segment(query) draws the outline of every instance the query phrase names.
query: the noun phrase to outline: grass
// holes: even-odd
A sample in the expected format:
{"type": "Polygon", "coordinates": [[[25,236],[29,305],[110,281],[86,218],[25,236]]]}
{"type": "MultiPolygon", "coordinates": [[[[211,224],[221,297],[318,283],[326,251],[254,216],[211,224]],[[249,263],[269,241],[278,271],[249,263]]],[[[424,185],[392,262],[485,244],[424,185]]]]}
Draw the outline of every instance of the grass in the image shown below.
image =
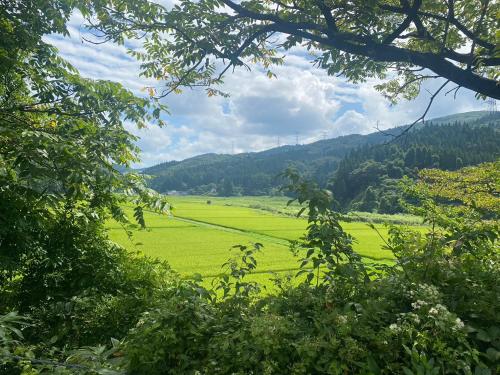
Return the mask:
{"type": "Polygon", "coordinates": [[[245,244],[258,241],[264,244],[265,250],[259,258],[260,270],[285,270],[292,267],[293,259],[286,245],[258,239],[253,236],[235,231],[215,229],[207,226],[197,225],[153,214],[147,212],[146,221],[150,227],[146,230],[135,231],[131,242],[121,227],[110,226],[110,237],[118,243],[131,250],[138,250],[149,256],[164,259],[177,271],[186,276],[198,273],[206,277],[220,274],[221,266],[231,255],[229,249],[236,244],[245,244]]]}
{"type": "MultiPolygon", "coordinates": [[[[269,272],[285,273],[295,271],[298,267],[298,259],[293,256],[288,247],[289,240],[296,240],[305,232],[307,224],[306,219],[298,219],[278,211],[286,205],[286,198],[262,197],[210,198],[209,197],[170,197],[174,206],[173,217],[146,212],[147,230],[135,230],[131,241],[123,229],[117,224],[112,222],[108,223],[111,239],[132,251],[140,251],[146,255],[167,260],[173,268],[186,278],[196,273],[209,278],[221,273],[221,266],[231,255],[230,249],[235,245],[259,242],[264,245],[263,251],[257,255],[258,265],[258,274],[253,277],[259,280],[269,278],[269,272]],[[212,204],[206,204],[209,199],[212,204]],[[269,208],[277,210],[272,212],[269,208]]],[[[362,222],[346,222],[343,227],[357,239],[355,249],[369,261],[390,262],[393,255],[388,251],[382,249],[383,241],[375,231],[362,222]]],[[[376,227],[383,236],[387,236],[387,229],[378,223],[376,227]]],[[[292,213],[298,206],[284,208],[292,213]]]]}
{"type": "MultiPolygon", "coordinates": [[[[229,200],[213,200],[210,205],[206,204],[206,200],[196,197],[173,197],[174,211],[175,216],[226,227],[235,228],[253,234],[259,234],[286,241],[299,239],[306,230],[307,220],[288,216],[277,215],[264,210],[235,205],[240,201],[246,198],[235,198],[233,205],[227,205],[229,200]]],[[[359,222],[348,222],[343,224],[345,230],[352,234],[358,241],[354,248],[362,255],[377,260],[390,259],[393,255],[388,251],[382,249],[383,241],[376,232],[365,223],[359,222]]],[[[375,225],[383,236],[387,237],[387,230],[384,225],[375,225]]],[[[281,199],[281,204],[286,204],[286,198],[267,198],[262,200],[277,202],[281,199]]]]}
{"type": "MultiPolygon", "coordinates": [[[[289,197],[250,196],[238,197],[208,197],[193,196],[189,197],[170,197],[175,203],[179,198],[183,203],[187,200],[194,202],[205,203],[209,200],[213,203],[219,205],[243,207],[251,208],[269,212],[278,215],[295,217],[301,207],[297,202],[293,202],[288,206],[289,197]]],[[[406,214],[383,214],[367,212],[352,212],[346,215],[351,220],[356,221],[378,223],[386,223],[406,225],[422,225],[422,219],[417,216],[406,214]]]]}

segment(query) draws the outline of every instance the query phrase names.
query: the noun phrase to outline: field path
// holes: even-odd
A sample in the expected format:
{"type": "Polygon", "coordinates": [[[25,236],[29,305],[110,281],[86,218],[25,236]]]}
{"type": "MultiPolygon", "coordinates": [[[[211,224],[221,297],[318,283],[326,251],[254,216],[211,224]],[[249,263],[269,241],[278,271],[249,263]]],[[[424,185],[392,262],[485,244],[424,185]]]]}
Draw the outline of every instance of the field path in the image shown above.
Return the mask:
{"type": "Polygon", "coordinates": [[[198,220],[190,219],[177,216],[170,217],[175,220],[192,224],[197,226],[206,227],[214,229],[231,233],[235,233],[245,235],[251,235],[257,239],[263,240],[277,244],[287,246],[288,246],[291,241],[280,238],[251,231],[239,229],[231,227],[210,223],[198,220]]]}
{"type": "MultiPolygon", "coordinates": [[[[177,198],[173,203],[175,209],[171,215],[160,215],[145,209],[146,221],[148,225],[147,230],[134,230],[133,243],[127,236],[122,227],[111,221],[107,225],[111,239],[126,248],[135,252],[139,251],[147,256],[167,260],[172,267],[185,277],[189,277],[194,274],[200,274],[206,277],[212,277],[221,273],[221,265],[234,255],[234,246],[238,244],[260,243],[264,244],[264,251],[258,253],[259,266],[255,276],[264,280],[270,271],[279,273],[297,270],[299,263],[290,250],[290,241],[300,238],[306,230],[307,222],[290,216],[279,215],[269,211],[256,208],[231,205],[225,201],[208,203],[200,198],[193,199],[189,198],[177,198]]],[[[368,263],[384,263],[392,261],[390,252],[381,248],[381,240],[366,223],[344,222],[346,231],[353,234],[358,240],[354,245],[356,250],[368,263]]],[[[133,207],[124,207],[128,215],[133,216],[133,207]]],[[[379,225],[379,229],[384,235],[386,230],[379,225]]]]}
{"type": "MultiPolygon", "coordinates": [[[[290,240],[285,239],[248,230],[244,230],[236,228],[207,222],[190,218],[186,218],[172,215],[171,219],[178,221],[187,223],[201,227],[204,227],[221,231],[238,234],[249,236],[249,235],[258,240],[265,242],[270,242],[278,245],[287,246],[287,248],[290,244],[290,240]]],[[[374,262],[380,262],[393,261],[393,258],[387,257],[374,257],[365,254],[361,256],[374,262]]],[[[293,270],[297,268],[288,268],[285,270],[293,270]]],[[[266,270],[261,272],[267,272],[266,270]]]]}

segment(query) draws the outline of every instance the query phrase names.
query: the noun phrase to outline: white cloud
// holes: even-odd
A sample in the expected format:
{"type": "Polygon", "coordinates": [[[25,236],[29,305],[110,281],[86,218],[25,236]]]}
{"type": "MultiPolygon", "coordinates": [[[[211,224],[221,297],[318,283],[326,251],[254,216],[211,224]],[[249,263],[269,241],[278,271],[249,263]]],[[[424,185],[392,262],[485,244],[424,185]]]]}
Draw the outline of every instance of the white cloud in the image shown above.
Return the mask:
{"type": "Polygon", "coordinates": [[[370,129],[366,127],[373,121],[362,114],[353,110],[349,110],[335,120],[334,127],[335,136],[339,136],[356,133],[365,133],[370,129]]]}
{"type": "MultiPolygon", "coordinates": [[[[181,95],[170,96],[164,100],[172,114],[165,118],[169,125],[164,128],[151,127],[144,131],[132,130],[142,138],[137,144],[142,150],[143,165],[149,165],[168,160],[185,158],[206,152],[229,153],[233,148],[237,152],[261,150],[276,146],[279,136],[281,144],[294,144],[298,134],[300,144],[320,139],[326,134],[330,137],[353,133],[368,133],[374,131],[377,120],[383,129],[411,122],[420,116],[428,103],[429,95],[425,90],[414,102],[403,102],[393,107],[372,87],[379,81],[371,80],[359,85],[350,84],[340,77],[329,77],[324,70],[313,67],[304,49],[294,48],[286,58],[286,65],[273,68],[278,78],[269,80],[263,71],[256,66],[252,72],[240,69],[226,76],[223,90],[231,94],[230,98],[208,97],[203,90],[187,90],[181,95]]],[[[50,36],[45,39],[58,47],[62,55],[78,68],[84,76],[119,82],[138,95],[144,95],[140,89],[156,83],[140,77],[139,63],[126,54],[126,48],[109,43],[98,45],[90,44],[81,39],[85,32],[81,15],[75,14],[68,25],[72,37],[50,36]]],[[[472,93],[464,89],[460,91],[455,101],[451,95],[437,98],[427,118],[483,108],[483,103],[476,101],[472,93]]],[[[161,4],[171,8],[177,0],[161,0],[161,4]]],[[[441,84],[436,80],[425,85],[431,90],[441,84]]]]}

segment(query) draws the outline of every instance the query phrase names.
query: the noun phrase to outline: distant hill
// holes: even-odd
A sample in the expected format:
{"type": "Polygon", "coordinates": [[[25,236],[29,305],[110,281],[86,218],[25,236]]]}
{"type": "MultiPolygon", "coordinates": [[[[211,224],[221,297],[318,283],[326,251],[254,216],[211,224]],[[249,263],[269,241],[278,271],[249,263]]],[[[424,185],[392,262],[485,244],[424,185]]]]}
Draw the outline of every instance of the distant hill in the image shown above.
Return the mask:
{"type": "Polygon", "coordinates": [[[383,142],[387,137],[379,133],[375,133],[367,136],[359,135],[352,135],[321,141],[306,145],[284,146],[260,152],[233,155],[221,154],[206,154],[180,161],[166,162],[143,170],[143,173],[154,176],[150,186],[161,192],[165,192],[173,190],[204,194],[215,190],[220,191],[220,187],[226,179],[226,194],[231,193],[228,181],[233,185],[233,192],[249,195],[269,194],[271,190],[279,185],[279,180],[276,176],[285,170],[288,166],[292,166],[325,184],[327,173],[335,170],[339,161],[351,150],[363,145],[383,142]]]}
{"type": "Polygon", "coordinates": [[[468,112],[450,115],[433,119],[426,121],[426,125],[433,125],[450,124],[459,123],[473,125],[479,125],[491,122],[495,122],[498,124],[500,121],[500,112],[493,113],[486,111],[471,111],[468,112]]]}
{"type": "MultiPolygon", "coordinates": [[[[379,131],[366,135],[354,134],[320,141],[305,145],[285,146],[258,152],[233,155],[221,154],[206,154],[180,161],[165,162],[143,170],[142,172],[155,177],[150,181],[151,187],[161,192],[166,192],[174,190],[188,192],[194,194],[208,194],[229,195],[240,194],[249,195],[272,194],[276,192],[280,182],[278,175],[291,165],[323,186],[326,186],[337,170],[341,161],[357,150],[366,150],[387,143],[390,139],[379,131]]],[[[473,129],[479,126],[487,125],[495,127],[500,124],[500,115],[481,111],[458,114],[430,120],[424,125],[419,125],[409,134],[402,137],[398,142],[411,140],[420,132],[428,132],[437,127],[446,125],[446,131],[441,131],[438,136],[449,140],[448,132],[453,133],[453,126],[464,125],[473,129]]],[[[405,127],[390,129],[392,134],[397,134],[405,127]]],[[[432,138],[419,138],[419,142],[431,141],[432,138]]]]}

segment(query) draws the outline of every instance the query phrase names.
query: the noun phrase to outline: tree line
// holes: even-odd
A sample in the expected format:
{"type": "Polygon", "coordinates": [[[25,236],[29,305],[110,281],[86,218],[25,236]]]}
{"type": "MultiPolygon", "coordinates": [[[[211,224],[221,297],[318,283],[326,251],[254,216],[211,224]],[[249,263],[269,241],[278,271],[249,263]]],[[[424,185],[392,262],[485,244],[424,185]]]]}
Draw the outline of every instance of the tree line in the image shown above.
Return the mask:
{"type": "Polygon", "coordinates": [[[426,168],[449,170],[456,170],[463,167],[496,160],[500,154],[500,133],[498,127],[491,123],[486,122],[481,126],[458,124],[448,124],[427,126],[389,144],[362,147],[352,152],[341,161],[331,180],[330,187],[340,207],[345,210],[376,211],[383,213],[394,213],[403,211],[399,201],[401,194],[398,181],[404,176],[416,178],[419,170],[426,168]]]}

